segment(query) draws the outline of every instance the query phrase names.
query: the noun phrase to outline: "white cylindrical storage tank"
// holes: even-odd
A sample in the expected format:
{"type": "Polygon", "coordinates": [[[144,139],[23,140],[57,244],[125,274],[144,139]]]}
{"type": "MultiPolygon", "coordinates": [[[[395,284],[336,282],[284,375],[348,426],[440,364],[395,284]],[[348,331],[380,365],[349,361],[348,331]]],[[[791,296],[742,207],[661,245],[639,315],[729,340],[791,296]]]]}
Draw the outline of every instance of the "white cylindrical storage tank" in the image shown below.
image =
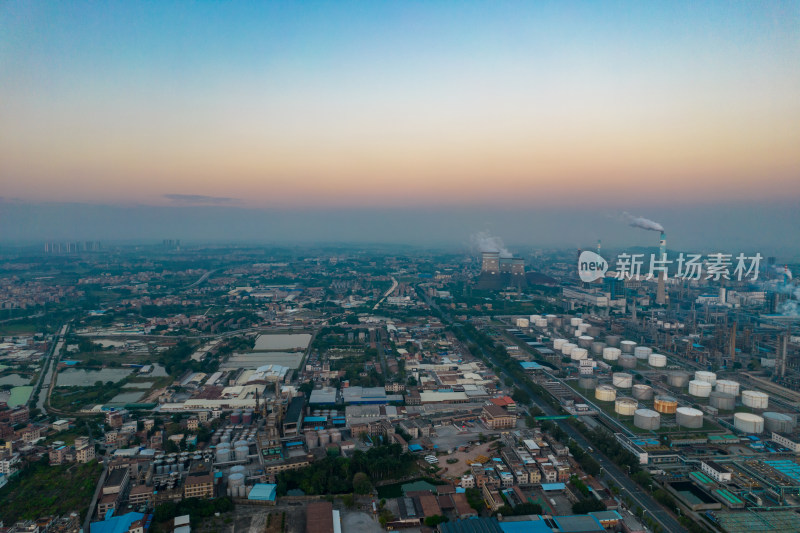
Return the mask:
{"type": "Polygon", "coordinates": [[[595,338],[599,336],[602,332],[601,328],[596,326],[590,326],[587,330],[587,334],[595,338]]]}
{"type": "Polygon", "coordinates": [[[225,434],[220,438],[220,442],[223,443],[229,443],[230,441],[230,436],[229,434],[225,434]]]}
{"type": "Polygon", "coordinates": [[[516,321],[516,326],[519,327],[525,328],[529,327],[529,320],[526,318],[517,318],[516,321]]]}
{"type": "Polygon", "coordinates": [[[788,433],[794,430],[795,424],[793,417],[784,413],[772,412],[764,412],[763,416],[766,430],[771,432],[788,433]]]}
{"type": "Polygon", "coordinates": [[[236,473],[240,473],[244,474],[246,470],[246,468],[242,465],[236,465],[232,467],[231,468],[229,474],[231,475],[236,473]]]}
{"type": "Polygon", "coordinates": [[[613,387],[606,385],[599,385],[595,391],[595,398],[599,401],[603,401],[608,402],[616,400],[616,391],[613,387]]]}
{"type": "Polygon", "coordinates": [[[230,448],[221,448],[223,449],[218,448],[216,451],[216,462],[221,463],[231,462],[231,452],[230,448]]]}
{"type": "Polygon", "coordinates": [[[235,449],[235,456],[237,461],[244,461],[248,459],[249,453],[249,446],[241,446],[236,448],[235,449]]]}
{"type": "Polygon", "coordinates": [[[633,384],[633,376],[630,374],[622,372],[617,372],[612,375],[612,382],[615,387],[620,388],[631,388],[633,384]]]}
{"type": "Polygon", "coordinates": [[[529,316],[529,322],[535,322],[535,321],[540,319],[543,318],[542,316],[537,314],[534,314],[529,316]]]}
{"type": "Polygon", "coordinates": [[[565,343],[569,342],[565,339],[561,338],[556,338],[558,339],[554,339],[553,344],[554,350],[561,350],[561,349],[565,343]]]}
{"type": "Polygon", "coordinates": [[[667,376],[667,383],[671,386],[678,388],[686,387],[689,381],[690,374],[684,371],[676,371],[670,372],[667,376]]]}
{"type": "Polygon", "coordinates": [[[731,411],[735,409],[736,400],[734,395],[724,392],[714,391],[709,394],[709,405],[719,410],[726,410],[731,411]]]}
{"type": "Polygon", "coordinates": [[[716,384],[716,380],[717,378],[716,373],[707,371],[695,371],[695,380],[699,381],[703,381],[711,384],[712,386],[716,384]]]}
{"type": "Polygon", "coordinates": [[[594,377],[588,377],[584,376],[579,378],[579,388],[586,390],[592,390],[596,388],[597,384],[597,379],[594,377]]]}
{"type": "MultiPolygon", "coordinates": [[[[573,336],[577,338],[581,336],[582,335],[582,331],[580,329],[576,329],[572,332],[573,334],[573,336]]],[[[577,345],[577,342],[576,343],[577,345]]]]}
{"type": "Polygon", "coordinates": [[[549,314],[545,315],[545,317],[548,321],[551,324],[555,322],[556,318],[558,318],[557,315],[552,314],[549,314]]]}
{"type": "Polygon", "coordinates": [[[743,405],[756,409],[766,409],[768,405],[769,396],[765,393],[759,391],[749,390],[742,391],[742,401],[743,405]]]}
{"type": "Polygon", "coordinates": [[[660,413],[665,414],[674,414],[677,409],[677,400],[670,396],[663,395],[655,396],[654,405],[654,409],[660,413]]]}
{"type": "Polygon", "coordinates": [[[582,336],[578,337],[578,342],[579,346],[583,348],[588,349],[590,348],[594,339],[593,337],[586,335],[580,335],[582,336]]]}
{"type": "Polygon", "coordinates": [[[319,442],[320,442],[320,446],[324,447],[330,443],[330,435],[327,430],[323,430],[318,432],[319,442]]]}
{"type": "Polygon", "coordinates": [[[606,344],[611,347],[619,347],[620,342],[621,338],[617,335],[607,335],[605,339],[606,344]]]}
{"type": "Polygon", "coordinates": [[[563,355],[571,355],[573,349],[577,348],[577,345],[572,343],[567,343],[563,345],[562,344],[561,350],[563,355]]]}
{"type": "Polygon", "coordinates": [[[715,386],[715,391],[731,394],[738,397],[740,386],[739,382],[728,380],[717,380],[715,386]]]}
{"type": "Polygon", "coordinates": [[[315,448],[319,446],[319,439],[317,435],[316,431],[310,430],[304,432],[304,434],[306,445],[309,449],[315,448]]]}
{"type": "Polygon", "coordinates": [[[341,435],[340,431],[333,429],[329,431],[331,442],[332,443],[337,443],[341,442],[341,435]]]}
{"type": "Polygon", "coordinates": [[[634,349],[634,354],[637,359],[646,360],[653,352],[652,348],[641,346],[636,346],[634,349]]]}
{"type": "Polygon", "coordinates": [[[734,413],[734,428],[745,433],[755,434],[759,434],[763,432],[764,428],[764,419],[760,416],[749,413],[734,413]]]}
{"type": "Polygon", "coordinates": [[[243,446],[247,446],[248,444],[247,440],[243,439],[238,439],[240,440],[235,441],[233,445],[233,448],[237,448],[243,446]]]}
{"type": "Polygon", "coordinates": [[[620,342],[620,347],[623,353],[634,353],[635,348],[637,345],[637,343],[633,341],[628,340],[624,340],[620,342]]]}
{"type": "Polygon", "coordinates": [[[595,355],[601,355],[606,346],[605,343],[596,341],[591,343],[591,352],[595,355]]]}
{"type": "Polygon", "coordinates": [[[571,359],[576,361],[583,360],[588,358],[588,350],[584,348],[577,347],[572,350],[570,355],[571,359]]]}
{"type": "Polygon", "coordinates": [[[575,327],[579,326],[582,322],[582,320],[581,318],[573,317],[570,320],[570,325],[574,327],[575,327]]]}
{"type": "Polygon", "coordinates": [[[607,347],[603,349],[603,359],[609,361],[615,361],[620,357],[621,351],[619,348],[611,347],[607,347]]]}
{"type": "Polygon", "coordinates": [[[238,488],[238,495],[240,499],[246,498],[248,494],[250,489],[248,486],[244,485],[240,485],[238,488]]]}
{"type": "Polygon", "coordinates": [[[629,369],[636,368],[638,361],[634,355],[626,353],[622,353],[618,360],[618,364],[624,368],[629,369]]]}
{"type": "Polygon", "coordinates": [[[637,409],[634,414],[634,425],[639,428],[646,430],[658,430],[660,427],[660,415],[658,412],[648,409],[637,409]]]}
{"type": "Polygon", "coordinates": [[[688,407],[679,407],[676,411],[676,423],[681,427],[697,429],[703,427],[703,415],[702,411],[688,407]]]}
{"type": "Polygon", "coordinates": [[[654,394],[652,387],[642,384],[635,384],[632,388],[632,396],[638,400],[649,400],[653,398],[654,394]]]}
{"type": "Polygon", "coordinates": [[[689,394],[696,397],[709,397],[712,390],[712,385],[705,381],[695,380],[689,381],[689,394]]]}
{"type": "Polygon", "coordinates": [[[228,478],[228,486],[232,488],[238,487],[244,485],[245,477],[243,473],[233,473],[228,478]]]}
{"type": "Polygon", "coordinates": [[[651,367],[660,368],[666,367],[667,363],[667,359],[666,355],[653,353],[649,355],[648,359],[648,363],[651,367]]]}
{"type": "Polygon", "coordinates": [[[622,397],[623,398],[617,398],[615,402],[615,412],[621,415],[626,416],[633,416],[635,412],[638,407],[638,403],[635,399],[622,397]]]}
{"type": "Polygon", "coordinates": [[[538,318],[540,319],[535,320],[534,325],[539,328],[543,328],[547,327],[547,320],[543,318],[538,318]]]}

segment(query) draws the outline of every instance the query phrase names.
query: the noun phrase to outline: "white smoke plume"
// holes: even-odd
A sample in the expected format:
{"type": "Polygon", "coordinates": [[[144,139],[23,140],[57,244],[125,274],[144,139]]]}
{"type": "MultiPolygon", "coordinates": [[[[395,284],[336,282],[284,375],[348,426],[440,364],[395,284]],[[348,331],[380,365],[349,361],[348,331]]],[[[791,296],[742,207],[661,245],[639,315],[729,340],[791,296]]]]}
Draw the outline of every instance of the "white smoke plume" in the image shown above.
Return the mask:
{"type": "Polygon", "coordinates": [[[790,282],[793,278],[793,273],[788,267],[776,265],[773,265],[774,271],[782,276],[784,275],[784,272],[787,276],[790,282]]]}
{"type": "Polygon", "coordinates": [[[664,228],[661,224],[643,217],[635,216],[627,212],[623,212],[623,219],[631,226],[651,231],[664,232],[664,228]]]}
{"type": "Polygon", "coordinates": [[[470,239],[472,246],[480,252],[496,252],[500,254],[500,256],[506,258],[514,256],[505,246],[504,242],[500,237],[494,236],[488,231],[483,231],[475,234],[471,235],[470,239]]]}

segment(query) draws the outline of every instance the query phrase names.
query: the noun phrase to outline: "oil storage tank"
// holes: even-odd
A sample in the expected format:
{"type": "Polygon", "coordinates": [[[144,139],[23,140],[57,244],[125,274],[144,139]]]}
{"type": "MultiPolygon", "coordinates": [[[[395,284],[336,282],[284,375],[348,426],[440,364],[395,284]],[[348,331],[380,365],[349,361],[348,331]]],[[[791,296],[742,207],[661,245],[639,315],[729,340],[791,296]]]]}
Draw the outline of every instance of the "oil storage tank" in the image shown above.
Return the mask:
{"type": "Polygon", "coordinates": [[[638,403],[635,399],[631,398],[622,397],[616,399],[615,404],[615,412],[623,416],[633,416],[635,412],[638,407],[638,403]]]}
{"type": "Polygon", "coordinates": [[[763,415],[765,427],[766,430],[771,432],[788,433],[794,430],[796,424],[794,418],[788,414],[776,412],[765,412],[763,415]]]}
{"type": "Polygon", "coordinates": [[[606,344],[610,347],[619,347],[621,338],[617,335],[606,335],[605,340],[606,344]]]}
{"type": "Polygon", "coordinates": [[[249,454],[249,446],[240,446],[235,448],[235,457],[237,461],[247,461],[249,454]]]}
{"type": "Polygon", "coordinates": [[[657,368],[661,368],[666,367],[667,361],[667,357],[662,354],[654,354],[649,354],[648,360],[648,364],[652,367],[657,368]]]}
{"type": "Polygon", "coordinates": [[[565,339],[561,338],[556,338],[558,339],[554,339],[553,344],[554,350],[560,351],[563,345],[569,342],[565,339]]]}
{"type": "Polygon", "coordinates": [[[720,410],[726,410],[730,411],[734,410],[736,402],[734,395],[724,392],[714,391],[709,394],[709,405],[720,410]]]}
{"type": "Polygon", "coordinates": [[[769,396],[765,393],[759,391],[749,390],[742,391],[742,401],[743,405],[756,409],[766,409],[768,405],[769,396]]]}
{"type": "Polygon", "coordinates": [[[583,360],[588,358],[588,350],[584,348],[576,347],[571,351],[570,358],[575,361],[583,360]]]}
{"type": "Polygon", "coordinates": [[[624,340],[620,342],[620,347],[623,353],[628,353],[633,354],[635,348],[637,344],[636,342],[628,340],[624,340]]]}
{"type": "Polygon", "coordinates": [[[579,378],[578,383],[580,388],[586,390],[592,390],[596,388],[597,384],[597,378],[593,377],[588,377],[584,376],[579,378]]]}
{"type": "Polygon", "coordinates": [[[676,413],[677,407],[677,401],[674,397],[665,395],[659,395],[655,397],[654,404],[654,409],[658,412],[662,414],[672,414],[676,413]]]}
{"type": "Polygon", "coordinates": [[[615,361],[620,357],[621,351],[619,348],[611,347],[607,347],[603,349],[603,359],[609,361],[615,361]]]}
{"type": "Polygon", "coordinates": [[[603,401],[608,402],[616,400],[616,391],[613,387],[606,385],[599,385],[595,391],[595,398],[599,401],[603,401]]]}
{"type": "Polygon", "coordinates": [[[573,349],[577,348],[577,345],[573,343],[564,343],[566,344],[562,345],[561,350],[563,355],[571,355],[573,349]]]}
{"type": "Polygon", "coordinates": [[[591,351],[593,355],[602,355],[603,353],[604,348],[606,348],[606,343],[596,341],[591,343],[591,351]]]}
{"type": "Polygon", "coordinates": [[[712,390],[712,385],[705,381],[701,381],[696,379],[689,382],[689,394],[696,397],[709,397],[712,390]]]}
{"type": "Polygon", "coordinates": [[[635,399],[640,400],[649,400],[653,398],[654,394],[653,388],[648,385],[640,384],[635,384],[632,388],[632,395],[635,399]]]}
{"type": "Polygon", "coordinates": [[[702,411],[688,407],[679,407],[676,411],[676,423],[682,427],[695,429],[703,427],[703,415],[702,411]]]}
{"type": "Polygon", "coordinates": [[[579,346],[583,348],[588,349],[590,348],[594,339],[593,337],[586,335],[582,335],[578,337],[578,342],[579,346]]]}
{"type": "Polygon", "coordinates": [[[643,360],[647,360],[650,355],[653,351],[652,348],[641,346],[636,346],[634,349],[634,354],[637,359],[643,360]]]}
{"type": "Polygon", "coordinates": [[[231,462],[231,450],[230,446],[225,446],[225,448],[221,445],[216,448],[216,462],[221,463],[231,462]]]}
{"type": "Polygon", "coordinates": [[[633,376],[630,374],[622,372],[617,372],[612,375],[612,383],[615,387],[620,388],[631,388],[633,384],[633,376]]]}
{"type": "Polygon", "coordinates": [[[649,430],[658,430],[660,427],[660,415],[658,412],[648,409],[637,409],[634,414],[634,425],[640,429],[649,430]]]}
{"type": "Polygon", "coordinates": [[[695,371],[695,380],[699,381],[703,381],[711,384],[712,386],[716,384],[716,380],[717,378],[716,373],[707,371],[695,371]]]}
{"type": "Polygon", "coordinates": [[[715,386],[715,390],[721,392],[731,394],[738,397],[740,386],[739,382],[729,380],[717,380],[715,386]]]}
{"type": "Polygon", "coordinates": [[[686,387],[689,381],[690,374],[684,371],[674,371],[667,374],[667,382],[671,387],[681,388],[686,387]]]}
{"type": "Polygon", "coordinates": [[[745,433],[756,434],[764,433],[764,419],[760,416],[749,413],[740,412],[734,414],[734,428],[745,433]]]}
{"type": "Polygon", "coordinates": [[[570,325],[574,327],[578,327],[582,322],[582,319],[577,317],[574,317],[570,318],[570,325]]]}
{"type": "Polygon", "coordinates": [[[618,360],[618,364],[624,368],[631,369],[636,368],[638,361],[634,355],[625,353],[622,353],[618,360]]]}

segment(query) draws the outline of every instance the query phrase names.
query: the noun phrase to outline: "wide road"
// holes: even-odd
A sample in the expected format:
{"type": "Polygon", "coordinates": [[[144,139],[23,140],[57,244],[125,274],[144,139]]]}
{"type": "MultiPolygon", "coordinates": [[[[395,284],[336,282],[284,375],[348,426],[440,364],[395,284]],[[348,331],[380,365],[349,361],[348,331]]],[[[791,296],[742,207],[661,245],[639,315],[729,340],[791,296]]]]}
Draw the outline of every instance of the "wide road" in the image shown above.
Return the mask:
{"type": "Polygon", "coordinates": [[[51,346],[43,364],[43,370],[46,369],[40,375],[31,397],[32,398],[38,390],[38,399],[36,407],[46,416],[47,412],[45,405],[51,390],[53,382],[53,378],[57,375],[56,369],[66,333],[68,329],[68,324],[64,324],[58,333],[53,336],[51,346]],[[43,395],[42,387],[44,384],[47,388],[43,395]]]}
{"type": "Polygon", "coordinates": [[[382,302],[396,289],[399,284],[396,279],[392,276],[392,286],[386,291],[381,299],[377,302],[373,308],[373,310],[377,310],[382,302]]]}
{"type": "MultiPolygon", "coordinates": [[[[650,495],[646,493],[624,472],[614,463],[598,450],[593,448],[592,455],[603,470],[604,478],[610,479],[623,490],[628,493],[632,500],[663,527],[666,532],[687,533],[686,529],[670,514],[664,509],[650,495]]],[[[534,404],[542,410],[547,416],[560,415],[555,409],[545,402],[525,384],[517,381],[515,384],[530,396],[534,404]]],[[[585,450],[592,449],[592,445],[585,437],[569,424],[559,424],[569,437],[585,450]]],[[[495,359],[464,331],[463,332],[471,343],[476,344],[486,358],[501,368],[506,376],[513,378],[508,368],[503,364],[495,359]]],[[[451,322],[449,315],[441,311],[438,306],[425,295],[425,299],[429,305],[439,311],[444,320],[451,322]]]]}

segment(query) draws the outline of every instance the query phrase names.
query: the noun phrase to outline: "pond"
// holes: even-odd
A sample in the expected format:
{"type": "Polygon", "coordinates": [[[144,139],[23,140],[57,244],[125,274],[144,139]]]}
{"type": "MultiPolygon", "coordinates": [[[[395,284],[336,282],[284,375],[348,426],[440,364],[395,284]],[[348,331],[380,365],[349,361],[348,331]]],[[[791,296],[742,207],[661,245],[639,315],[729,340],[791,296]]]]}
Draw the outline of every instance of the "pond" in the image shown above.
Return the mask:
{"type": "Polygon", "coordinates": [[[63,370],[58,374],[57,381],[57,386],[92,386],[98,381],[106,382],[110,381],[115,382],[119,382],[130,374],[133,370],[125,368],[105,368],[101,370],[69,369],[63,370]]]}
{"type": "Polygon", "coordinates": [[[258,351],[273,350],[281,350],[306,349],[311,339],[311,334],[264,334],[257,337],[254,350],[258,351]]]}
{"type": "Polygon", "coordinates": [[[14,407],[26,404],[34,388],[33,386],[21,386],[19,387],[15,387],[11,389],[11,393],[9,399],[7,403],[9,407],[14,407]]]}
{"type": "Polygon", "coordinates": [[[129,403],[134,403],[138,401],[144,395],[144,391],[135,391],[131,392],[123,392],[117,395],[108,402],[109,405],[119,404],[122,405],[129,403]]]}
{"type": "Polygon", "coordinates": [[[0,385],[24,386],[30,384],[30,379],[22,376],[18,374],[12,374],[0,377],[0,385]]]}

